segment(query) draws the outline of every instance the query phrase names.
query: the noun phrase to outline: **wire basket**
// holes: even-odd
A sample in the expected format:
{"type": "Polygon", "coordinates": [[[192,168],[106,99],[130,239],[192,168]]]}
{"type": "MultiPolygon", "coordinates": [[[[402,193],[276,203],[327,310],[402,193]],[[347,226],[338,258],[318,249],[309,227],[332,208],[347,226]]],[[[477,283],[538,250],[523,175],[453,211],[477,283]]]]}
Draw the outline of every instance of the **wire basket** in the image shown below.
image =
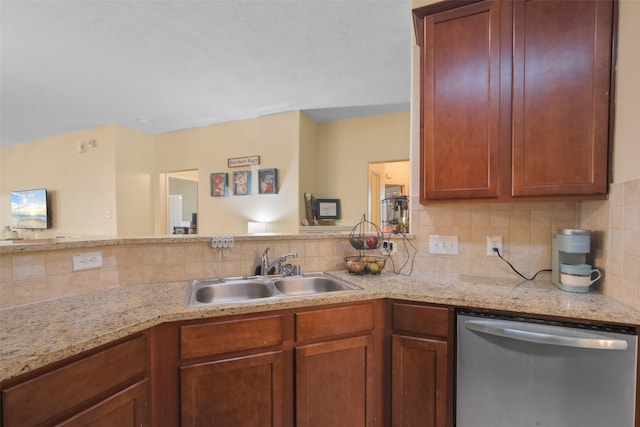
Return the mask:
{"type": "Polygon", "coordinates": [[[364,274],[380,274],[382,270],[384,270],[386,262],[386,258],[379,256],[348,256],[344,258],[344,264],[347,270],[351,273],[363,275],[364,274]]]}
{"type": "Polygon", "coordinates": [[[359,223],[354,226],[349,235],[349,240],[354,249],[361,251],[380,248],[383,238],[383,234],[377,225],[371,222],[366,219],[366,214],[363,214],[362,219],[359,223]]]}

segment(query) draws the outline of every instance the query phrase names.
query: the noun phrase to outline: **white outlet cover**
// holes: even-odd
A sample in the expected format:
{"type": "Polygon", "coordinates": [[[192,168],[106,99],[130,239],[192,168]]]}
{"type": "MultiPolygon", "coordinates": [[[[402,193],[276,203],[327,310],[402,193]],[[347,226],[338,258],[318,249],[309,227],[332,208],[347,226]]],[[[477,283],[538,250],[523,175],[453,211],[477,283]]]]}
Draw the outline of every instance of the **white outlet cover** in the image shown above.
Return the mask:
{"type": "Polygon", "coordinates": [[[73,254],[73,271],[89,269],[95,268],[102,267],[102,255],[100,251],[95,252],[90,252],[78,254],[73,254]]]}
{"type": "Polygon", "coordinates": [[[497,248],[500,254],[503,254],[503,251],[502,236],[487,236],[487,256],[498,256],[493,249],[495,247],[497,248]]]}

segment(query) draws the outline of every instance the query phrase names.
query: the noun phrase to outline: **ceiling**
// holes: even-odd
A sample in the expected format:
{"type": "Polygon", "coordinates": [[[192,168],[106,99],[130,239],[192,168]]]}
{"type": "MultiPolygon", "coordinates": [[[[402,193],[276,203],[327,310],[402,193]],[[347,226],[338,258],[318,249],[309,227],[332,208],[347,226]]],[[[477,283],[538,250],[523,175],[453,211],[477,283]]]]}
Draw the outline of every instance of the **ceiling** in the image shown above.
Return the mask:
{"type": "Polygon", "coordinates": [[[300,109],[321,122],[408,109],[410,93],[410,50],[412,35],[410,0],[70,0],[1,0],[0,5],[0,143],[4,146],[113,123],[155,134],[300,109]]]}

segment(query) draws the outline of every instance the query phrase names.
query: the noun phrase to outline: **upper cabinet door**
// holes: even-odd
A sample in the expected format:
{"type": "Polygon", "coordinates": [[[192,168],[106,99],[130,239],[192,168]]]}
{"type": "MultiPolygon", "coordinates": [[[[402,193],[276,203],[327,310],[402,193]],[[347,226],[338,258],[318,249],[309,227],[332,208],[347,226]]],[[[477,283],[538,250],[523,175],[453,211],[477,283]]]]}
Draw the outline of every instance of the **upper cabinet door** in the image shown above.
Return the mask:
{"type": "Polygon", "coordinates": [[[595,0],[573,1],[528,0],[514,2],[513,97],[513,160],[512,164],[513,196],[575,195],[606,194],[608,178],[609,107],[611,75],[613,4],[610,0],[595,0]]]}
{"type": "Polygon", "coordinates": [[[418,20],[421,49],[421,139],[421,200],[436,199],[489,198],[498,196],[500,184],[500,24],[501,1],[486,1],[430,15],[418,20]]]}

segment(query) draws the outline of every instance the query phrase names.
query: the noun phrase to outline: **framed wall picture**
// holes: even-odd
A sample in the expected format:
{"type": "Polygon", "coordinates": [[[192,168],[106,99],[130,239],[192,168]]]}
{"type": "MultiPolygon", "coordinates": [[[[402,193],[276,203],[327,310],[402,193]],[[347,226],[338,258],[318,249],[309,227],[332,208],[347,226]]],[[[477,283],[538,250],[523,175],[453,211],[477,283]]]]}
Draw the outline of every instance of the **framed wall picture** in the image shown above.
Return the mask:
{"type": "Polygon", "coordinates": [[[251,171],[246,170],[244,171],[239,171],[233,172],[233,187],[234,195],[251,195],[251,171]]]}
{"type": "Polygon", "coordinates": [[[221,173],[210,173],[210,189],[212,197],[223,197],[227,196],[228,186],[228,174],[225,172],[221,173]]]}
{"type": "Polygon", "coordinates": [[[340,219],[341,214],[340,207],[340,199],[316,199],[315,203],[315,207],[316,219],[321,220],[333,220],[340,219]]]}
{"type": "Polygon", "coordinates": [[[271,169],[262,169],[258,171],[259,194],[278,194],[278,170],[273,168],[271,169]]]}

